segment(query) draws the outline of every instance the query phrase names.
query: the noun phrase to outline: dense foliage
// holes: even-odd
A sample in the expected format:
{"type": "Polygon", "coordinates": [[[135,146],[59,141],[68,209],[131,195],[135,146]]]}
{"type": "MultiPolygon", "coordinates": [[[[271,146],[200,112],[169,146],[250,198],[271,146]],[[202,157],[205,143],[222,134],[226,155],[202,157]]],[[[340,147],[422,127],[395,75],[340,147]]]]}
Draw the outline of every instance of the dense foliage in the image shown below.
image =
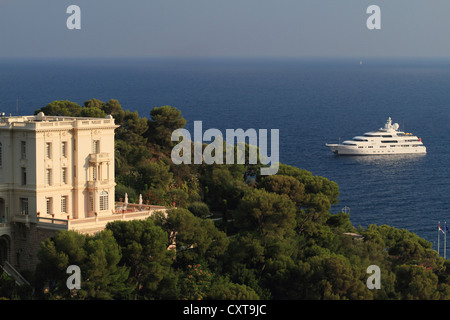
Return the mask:
{"type": "MultiPolygon", "coordinates": [[[[73,232],[61,232],[42,244],[39,258],[41,262],[34,276],[35,297],[47,299],[450,299],[449,263],[443,259],[433,250],[430,243],[410,232],[384,225],[355,228],[346,213],[330,214],[330,207],[338,202],[339,190],[337,184],[323,177],[315,176],[305,170],[281,164],[277,175],[259,177],[256,165],[174,165],[169,158],[173,144],[169,136],[174,129],[182,127],[187,123],[176,108],[165,106],[152,109],[149,119],[140,117],[137,112],[124,111],[118,101],[112,100],[106,103],[92,98],[81,106],[69,101],[55,101],[38,110],[50,115],[104,116],[111,113],[121,127],[116,130],[115,158],[116,164],[116,201],[127,192],[131,201],[136,201],[140,193],[150,204],[171,205],[175,201],[177,208],[168,210],[167,215],[157,214],[148,220],[110,223],[104,231],[93,236],[83,235],[73,232]],[[68,290],[65,284],[67,277],[65,269],[70,263],[80,266],[82,273],[82,285],[80,290],[68,290]],[[381,271],[381,289],[368,290],[366,283],[369,276],[366,268],[371,265],[378,265],[381,271]]],[[[8,280],[0,278],[1,285],[8,280]]]]}

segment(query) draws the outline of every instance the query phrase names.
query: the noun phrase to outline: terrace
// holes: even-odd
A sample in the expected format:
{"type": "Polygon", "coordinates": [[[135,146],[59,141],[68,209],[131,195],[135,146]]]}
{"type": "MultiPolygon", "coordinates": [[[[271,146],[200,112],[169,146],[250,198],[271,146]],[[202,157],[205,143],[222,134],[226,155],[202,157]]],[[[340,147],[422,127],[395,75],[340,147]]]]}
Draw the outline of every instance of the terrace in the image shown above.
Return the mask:
{"type": "Polygon", "coordinates": [[[74,117],[56,116],[46,116],[43,114],[39,114],[35,116],[9,116],[11,117],[0,116],[0,129],[6,128],[8,129],[21,127],[19,128],[23,130],[37,130],[70,129],[74,128],[83,129],[89,129],[102,128],[106,126],[118,127],[114,123],[114,119],[110,116],[103,118],[74,117]]]}
{"type": "Polygon", "coordinates": [[[119,221],[144,220],[151,216],[157,211],[161,211],[165,212],[168,208],[163,206],[133,204],[126,204],[122,202],[117,202],[115,205],[115,211],[108,215],[102,215],[98,216],[74,219],[62,219],[46,217],[37,217],[37,226],[44,229],[59,230],[74,230],[83,233],[91,234],[103,230],[108,222],[119,221]]]}

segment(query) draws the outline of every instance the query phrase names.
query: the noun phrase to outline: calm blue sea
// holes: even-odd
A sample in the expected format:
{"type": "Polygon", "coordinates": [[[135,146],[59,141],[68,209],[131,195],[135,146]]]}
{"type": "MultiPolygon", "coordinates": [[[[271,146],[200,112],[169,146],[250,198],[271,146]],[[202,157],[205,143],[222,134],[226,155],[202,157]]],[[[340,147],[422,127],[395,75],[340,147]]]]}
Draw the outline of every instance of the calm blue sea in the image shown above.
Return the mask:
{"type": "Polygon", "coordinates": [[[450,221],[450,149],[448,143],[450,138],[450,60],[364,60],[361,65],[359,60],[265,60],[261,59],[221,60],[217,59],[197,60],[54,60],[0,61],[0,111],[15,114],[31,114],[37,109],[54,100],[70,100],[80,104],[93,97],[105,101],[112,98],[119,100],[123,107],[148,117],[152,107],[169,105],[179,108],[188,121],[187,128],[191,130],[194,119],[203,121],[203,128],[234,129],[280,129],[280,162],[300,167],[337,182],[340,187],[340,204],[331,209],[335,213],[345,206],[349,207],[353,225],[366,227],[370,224],[384,224],[407,229],[432,242],[436,249],[438,221],[450,221]],[[423,156],[336,157],[324,145],[328,142],[337,142],[383,126],[389,116],[405,130],[421,137],[429,153],[423,156]]]}

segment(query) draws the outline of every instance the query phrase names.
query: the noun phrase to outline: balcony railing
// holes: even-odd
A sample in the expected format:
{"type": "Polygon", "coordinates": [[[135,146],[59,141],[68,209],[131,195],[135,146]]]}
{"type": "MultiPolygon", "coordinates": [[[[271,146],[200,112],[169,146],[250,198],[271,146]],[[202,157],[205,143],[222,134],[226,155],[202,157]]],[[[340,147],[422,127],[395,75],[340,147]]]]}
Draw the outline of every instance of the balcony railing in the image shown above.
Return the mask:
{"type": "Polygon", "coordinates": [[[14,222],[26,223],[26,224],[30,223],[31,219],[30,219],[29,215],[23,214],[18,214],[14,215],[14,222]]]}
{"type": "Polygon", "coordinates": [[[95,189],[96,188],[108,186],[109,184],[114,183],[109,180],[96,180],[92,181],[87,181],[87,187],[91,189],[95,189]]]}
{"type": "Polygon", "coordinates": [[[117,213],[121,213],[126,212],[124,213],[143,211],[148,211],[152,210],[154,211],[167,209],[167,207],[163,206],[154,205],[142,204],[129,203],[127,204],[124,202],[116,202],[115,205],[115,212],[117,213]]]}
{"type": "Polygon", "coordinates": [[[91,153],[89,156],[89,162],[98,163],[102,162],[106,162],[111,161],[111,159],[109,153],[102,152],[100,153],[91,153]]]}
{"type": "Polygon", "coordinates": [[[44,227],[48,229],[67,230],[68,230],[69,220],[65,219],[59,219],[44,217],[37,217],[37,222],[38,226],[44,227]]]}
{"type": "Polygon", "coordinates": [[[114,119],[88,118],[73,117],[53,116],[46,116],[42,119],[37,119],[36,116],[28,116],[22,117],[2,117],[2,121],[0,123],[0,127],[22,127],[26,129],[35,130],[41,128],[46,129],[54,127],[69,128],[77,127],[75,128],[101,128],[114,126],[117,127],[114,123],[114,119]]]}

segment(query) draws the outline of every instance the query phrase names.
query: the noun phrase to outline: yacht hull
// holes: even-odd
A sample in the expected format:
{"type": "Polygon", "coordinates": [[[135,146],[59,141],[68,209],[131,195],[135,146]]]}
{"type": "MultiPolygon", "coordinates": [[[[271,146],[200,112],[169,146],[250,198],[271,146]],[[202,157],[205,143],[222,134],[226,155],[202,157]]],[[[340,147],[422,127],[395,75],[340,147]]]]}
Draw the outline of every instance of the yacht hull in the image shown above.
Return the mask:
{"type": "Polygon", "coordinates": [[[339,144],[325,144],[334,154],[339,155],[385,155],[408,154],[426,154],[426,146],[403,148],[399,147],[395,148],[381,148],[377,147],[369,148],[359,148],[354,146],[350,146],[339,144]]]}

